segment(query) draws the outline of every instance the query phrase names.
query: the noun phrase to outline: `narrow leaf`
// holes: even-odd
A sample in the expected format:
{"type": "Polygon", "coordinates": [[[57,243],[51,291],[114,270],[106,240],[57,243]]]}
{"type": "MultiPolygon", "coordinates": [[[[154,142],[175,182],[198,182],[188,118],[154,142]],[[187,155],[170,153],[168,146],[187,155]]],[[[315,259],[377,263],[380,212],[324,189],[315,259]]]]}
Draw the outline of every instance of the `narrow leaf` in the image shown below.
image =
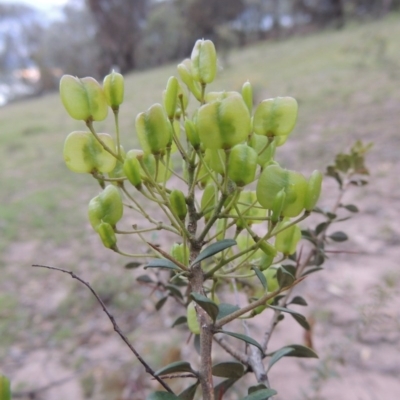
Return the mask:
{"type": "Polygon", "coordinates": [[[340,206],[346,209],[351,212],[355,213],[359,212],[359,211],[358,207],[352,204],[347,204],[349,205],[342,205],[340,206]]]}
{"type": "Polygon", "coordinates": [[[250,337],[246,335],[232,332],[224,331],[221,330],[220,332],[236,338],[243,341],[256,347],[263,353],[263,351],[262,347],[257,341],[250,337]]]}
{"type": "Polygon", "coordinates": [[[272,353],[267,355],[268,356],[272,356],[278,352],[286,348],[291,348],[292,350],[284,356],[289,357],[310,358],[318,358],[318,356],[315,352],[315,351],[308,347],[301,345],[293,344],[295,345],[286,346],[272,353]]]}
{"type": "Polygon", "coordinates": [[[315,230],[315,234],[318,235],[330,225],[330,222],[323,222],[319,224],[318,224],[315,230]]]}
{"type": "Polygon", "coordinates": [[[194,373],[189,363],[185,361],[178,361],[170,364],[162,368],[155,372],[155,375],[158,376],[166,375],[174,373],[183,372],[187,372],[194,373]]]}
{"type": "Polygon", "coordinates": [[[289,271],[282,266],[277,270],[277,277],[280,289],[281,288],[291,285],[294,282],[295,278],[289,271]]]}
{"type": "Polygon", "coordinates": [[[126,269],[133,269],[141,266],[143,264],[140,262],[131,262],[127,263],[124,267],[126,269]]]}
{"type": "Polygon", "coordinates": [[[274,309],[275,310],[292,314],[302,315],[301,314],[293,310],[280,306],[269,305],[269,307],[274,309]]]}
{"type": "Polygon", "coordinates": [[[177,318],[174,322],[171,327],[172,327],[172,328],[176,326],[187,322],[187,317],[185,316],[181,316],[177,318]]]}
{"type": "Polygon", "coordinates": [[[154,259],[144,266],[144,269],[151,268],[158,268],[167,269],[180,270],[180,268],[175,264],[169,260],[165,259],[154,259]]]}
{"type": "Polygon", "coordinates": [[[232,378],[225,380],[220,383],[214,387],[214,397],[217,399],[222,399],[223,397],[230,387],[234,385],[238,379],[239,378],[232,378]]]}
{"type": "Polygon", "coordinates": [[[200,335],[195,335],[194,338],[194,343],[193,341],[195,349],[198,354],[201,355],[200,346],[200,335]]]}
{"type": "Polygon", "coordinates": [[[168,297],[169,296],[166,296],[162,298],[156,303],[155,308],[158,311],[162,308],[166,301],[168,297]]]}
{"type": "Polygon", "coordinates": [[[175,285],[170,284],[165,286],[165,288],[171,292],[171,294],[172,294],[179,298],[183,299],[182,293],[180,292],[179,287],[175,285]]]}
{"type": "Polygon", "coordinates": [[[193,400],[195,396],[197,388],[199,384],[199,382],[196,382],[196,383],[190,386],[178,395],[179,399],[182,400],[193,400]]]}
{"type": "Polygon", "coordinates": [[[304,316],[300,314],[291,314],[294,319],[307,331],[311,329],[311,328],[308,322],[304,316]]]}
{"type": "Polygon", "coordinates": [[[306,301],[303,297],[299,296],[295,296],[288,304],[295,304],[303,306],[307,306],[308,305],[306,301]]]}
{"type": "Polygon", "coordinates": [[[301,275],[303,277],[305,276],[321,270],[323,270],[323,268],[319,267],[315,267],[317,268],[313,268],[308,270],[301,275]]]}
{"type": "Polygon", "coordinates": [[[273,396],[277,394],[277,393],[275,390],[271,389],[264,389],[257,391],[250,394],[241,400],[266,400],[273,396]]]}
{"type": "Polygon", "coordinates": [[[212,256],[232,246],[236,245],[236,241],[232,239],[224,239],[224,240],[216,242],[212,244],[206,248],[201,252],[200,253],[192,263],[191,266],[195,265],[203,260],[212,256]]]}
{"type": "Polygon", "coordinates": [[[147,275],[143,275],[139,276],[136,280],[139,282],[144,283],[156,283],[147,275]]]}
{"type": "Polygon", "coordinates": [[[147,400],[179,400],[179,397],[171,393],[167,392],[158,391],[158,392],[151,393],[146,399],[147,400]]]}
{"type": "Polygon", "coordinates": [[[267,283],[266,279],[264,275],[258,268],[253,266],[252,268],[256,274],[262,285],[265,290],[267,287],[267,283]]]}
{"type": "Polygon", "coordinates": [[[343,242],[347,240],[348,240],[348,238],[347,234],[341,231],[336,231],[338,232],[335,232],[330,235],[329,234],[329,238],[336,242],[343,242]]]}
{"type": "Polygon", "coordinates": [[[267,389],[267,387],[263,384],[259,384],[254,386],[249,387],[248,392],[248,394],[250,394],[254,392],[256,392],[263,389],[267,389]]]}
{"type": "Polygon", "coordinates": [[[267,372],[270,370],[273,365],[283,357],[287,355],[293,351],[293,348],[291,347],[284,347],[274,353],[271,358],[269,362],[267,372]]]}
{"type": "Polygon", "coordinates": [[[243,376],[244,374],[245,369],[244,365],[238,362],[220,362],[222,363],[215,364],[212,368],[212,375],[220,377],[229,378],[239,378],[243,376]]]}
{"type": "Polygon", "coordinates": [[[218,317],[217,315],[217,320],[222,318],[240,309],[238,306],[229,304],[227,303],[220,303],[218,306],[219,310],[218,317]]]}
{"type": "Polygon", "coordinates": [[[198,293],[192,292],[191,295],[192,299],[204,309],[211,318],[214,322],[215,321],[218,315],[219,311],[218,305],[215,303],[210,299],[205,296],[198,293]]]}

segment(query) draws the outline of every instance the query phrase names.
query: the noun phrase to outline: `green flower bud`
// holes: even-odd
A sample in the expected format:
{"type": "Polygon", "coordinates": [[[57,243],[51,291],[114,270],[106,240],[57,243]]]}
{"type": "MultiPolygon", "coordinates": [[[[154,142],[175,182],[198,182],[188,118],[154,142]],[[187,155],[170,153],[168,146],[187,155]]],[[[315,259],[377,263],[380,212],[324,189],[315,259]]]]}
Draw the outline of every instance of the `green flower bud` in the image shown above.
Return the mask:
{"type": "Polygon", "coordinates": [[[140,164],[137,155],[138,155],[137,150],[130,150],[127,154],[123,166],[123,170],[130,183],[135,187],[139,189],[142,181],[140,164]]]}
{"type": "Polygon", "coordinates": [[[140,113],[136,118],[136,129],[141,146],[145,154],[159,154],[164,152],[167,145],[170,140],[171,134],[171,129],[170,124],[161,105],[159,104],[154,104],[145,112],[140,113]]]}
{"type": "Polygon", "coordinates": [[[207,222],[211,216],[213,211],[212,208],[215,204],[216,198],[216,187],[212,184],[208,184],[205,188],[202,196],[201,203],[201,211],[203,212],[207,209],[211,209],[206,213],[204,215],[205,221],[207,222]]]}
{"type": "Polygon", "coordinates": [[[268,268],[267,270],[263,271],[263,273],[267,281],[267,284],[268,292],[273,292],[279,289],[279,283],[277,277],[277,268],[268,268]]]}
{"type": "Polygon", "coordinates": [[[0,399],[3,400],[11,400],[11,393],[10,386],[10,382],[8,378],[2,375],[0,375],[0,399]]]}
{"type": "Polygon", "coordinates": [[[217,149],[229,149],[235,145],[245,141],[250,131],[250,115],[246,106],[241,96],[237,94],[234,96],[230,96],[221,101],[217,101],[203,105],[199,110],[197,117],[197,127],[199,136],[204,148],[217,149]]]}
{"type": "Polygon", "coordinates": [[[268,254],[264,253],[261,258],[258,266],[261,271],[264,271],[269,268],[272,264],[275,257],[276,256],[272,254],[268,254]]]}
{"type": "Polygon", "coordinates": [[[275,198],[280,191],[284,188],[286,195],[281,215],[289,217],[295,217],[300,214],[304,207],[304,202],[307,186],[307,182],[302,174],[292,171],[286,170],[277,165],[268,165],[263,171],[257,183],[257,198],[262,207],[273,210],[275,198]]]}
{"type": "Polygon", "coordinates": [[[206,103],[210,103],[214,101],[221,101],[228,97],[236,96],[239,93],[235,91],[221,91],[219,92],[208,92],[205,96],[205,101],[206,103]]]}
{"type": "Polygon", "coordinates": [[[204,160],[211,169],[216,172],[222,175],[225,175],[225,169],[226,155],[224,150],[218,149],[206,149],[205,153],[204,160]]]}
{"type": "Polygon", "coordinates": [[[238,144],[231,149],[230,155],[228,163],[228,175],[230,179],[234,182],[240,187],[244,186],[254,181],[257,165],[257,154],[255,150],[246,144],[238,144]]]}
{"type": "Polygon", "coordinates": [[[107,116],[108,111],[107,102],[103,90],[99,84],[94,78],[86,77],[81,79],[68,75],[64,75],[60,81],[60,93],[62,102],[69,115],[74,119],[87,121],[91,119],[95,121],[103,121],[107,116]]]}
{"type": "Polygon", "coordinates": [[[253,107],[253,92],[252,87],[249,81],[248,81],[244,83],[242,87],[242,96],[245,103],[248,108],[250,114],[252,113],[253,107]]]}
{"type": "Polygon", "coordinates": [[[97,196],[92,199],[89,203],[88,212],[90,222],[93,227],[96,231],[101,222],[104,222],[109,224],[114,227],[118,221],[122,218],[123,212],[123,205],[121,195],[119,189],[113,185],[109,185],[97,196]]]}
{"type": "Polygon", "coordinates": [[[103,81],[103,88],[106,99],[108,104],[113,110],[117,110],[122,103],[124,99],[124,80],[123,76],[119,73],[112,71],[112,73],[106,76],[103,81]]]}
{"type": "Polygon", "coordinates": [[[307,211],[312,211],[314,208],[319,198],[321,192],[321,188],[323,177],[322,173],[318,170],[314,170],[308,181],[306,194],[305,197],[305,204],[304,206],[307,211]]]}
{"type": "MultiPolygon", "coordinates": [[[[163,182],[166,175],[167,180],[171,177],[172,173],[168,168],[167,172],[165,165],[159,161],[157,169],[156,163],[156,159],[154,155],[150,154],[145,154],[143,158],[143,164],[146,168],[152,178],[157,182],[163,182]],[[157,171],[157,176],[156,174],[157,171]]],[[[142,167],[142,178],[148,178],[147,176],[142,167]]],[[[169,168],[172,168],[172,161],[170,158],[169,168]]]]}
{"type": "Polygon", "coordinates": [[[265,100],[260,103],[257,108],[254,115],[253,128],[255,133],[266,136],[287,136],[293,129],[296,123],[297,118],[298,106],[296,100],[290,97],[278,97],[271,99],[265,100]]]}
{"type": "Polygon", "coordinates": [[[188,306],[187,309],[187,321],[188,327],[191,333],[198,335],[200,334],[200,327],[197,319],[197,315],[195,307],[195,302],[192,301],[188,306]]]}
{"type": "Polygon", "coordinates": [[[179,85],[178,81],[176,77],[172,76],[168,80],[166,89],[164,97],[164,107],[166,111],[167,115],[169,119],[173,119],[175,115],[176,110],[178,101],[178,93],[179,85]]]}
{"type": "Polygon", "coordinates": [[[218,219],[217,221],[216,228],[217,238],[216,236],[217,241],[223,240],[225,237],[225,233],[227,220],[224,217],[223,219],[218,219]]]}
{"type": "Polygon", "coordinates": [[[188,139],[194,149],[198,149],[200,146],[200,139],[195,125],[191,120],[187,119],[186,118],[184,125],[185,131],[188,139]]]}
{"type": "Polygon", "coordinates": [[[197,40],[191,54],[192,68],[193,79],[203,84],[207,84],[212,82],[215,78],[217,70],[217,57],[215,47],[212,41],[203,39],[201,40],[197,40]]]}
{"type": "MultiPolygon", "coordinates": [[[[79,173],[90,173],[94,171],[98,171],[104,173],[109,173],[116,167],[116,158],[105,150],[95,137],[90,132],[74,131],[68,135],[64,143],[63,156],[65,162],[67,166],[71,171],[79,173]]],[[[99,133],[98,136],[103,143],[111,149],[115,149],[115,144],[113,138],[109,135],[105,133],[99,133]]]]}
{"type": "Polygon", "coordinates": [[[188,266],[189,262],[189,248],[183,244],[174,243],[171,249],[170,253],[172,257],[184,265],[188,266]]]}
{"type": "Polygon", "coordinates": [[[286,197],[286,193],[284,188],[282,188],[276,195],[274,200],[273,200],[271,221],[275,223],[278,222],[282,212],[285,202],[286,197]]]}
{"type": "Polygon", "coordinates": [[[101,222],[99,226],[97,227],[97,231],[101,239],[103,244],[106,248],[113,249],[115,248],[117,241],[117,239],[114,230],[110,224],[109,223],[101,222]]]}
{"type": "Polygon", "coordinates": [[[189,91],[193,94],[198,101],[202,101],[202,93],[201,88],[198,82],[197,82],[193,79],[192,70],[192,63],[190,59],[185,59],[182,63],[177,66],[177,69],[180,77],[183,82],[187,87],[189,91]]]}
{"type": "Polygon", "coordinates": [[[253,134],[249,143],[252,148],[258,153],[257,162],[262,168],[271,161],[273,160],[275,153],[276,148],[275,141],[273,141],[267,146],[269,139],[268,137],[255,134],[253,134]]]}
{"type": "Polygon", "coordinates": [[[169,196],[171,211],[181,220],[185,220],[187,213],[187,209],[186,200],[184,195],[183,192],[177,189],[173,189],[169,196]]]}
{"type": "MultiPolygon", "coordinates": [[[[296,225],[292,225],[277,234],[275,240],[275,246],[277,250],[281,252],[285,255],[290,255],[296,252],[297,245],[301,238],[301,232],[300,228],[296,225]]],[[[286,226],[290,224],[290,221],[285,221],[277,225],[277,230],[281,230],[286,226]]]]}

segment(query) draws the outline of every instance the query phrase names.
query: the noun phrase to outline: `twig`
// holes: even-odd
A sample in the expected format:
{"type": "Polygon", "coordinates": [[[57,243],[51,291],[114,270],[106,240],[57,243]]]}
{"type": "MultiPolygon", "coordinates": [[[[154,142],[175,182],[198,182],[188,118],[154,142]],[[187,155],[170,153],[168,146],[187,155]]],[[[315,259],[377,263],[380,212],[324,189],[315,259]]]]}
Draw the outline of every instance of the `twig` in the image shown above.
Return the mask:
{"type": "Polygon", "coordinates": [[[172,389],[159,377],[155,375],[155,371],[148,365],[140,355],[122,332],[120,328],[116,322],[112,314],[109,312],[104,303],[89,283],[85,281],[75,274],[74,272],[55,267],[48,266],[42,265],[32,265],[32,267],[40,268],[44,268],[48,269],[62,272],[70,275],[72,278],[77,280],[87,287],[92,293],[101,306],[105,314],[107,315],[111,322],[115,331],[121,338],[144,367],[147,374],[148,373],[162,385],[168,392],[173,393],[172,389]]]}

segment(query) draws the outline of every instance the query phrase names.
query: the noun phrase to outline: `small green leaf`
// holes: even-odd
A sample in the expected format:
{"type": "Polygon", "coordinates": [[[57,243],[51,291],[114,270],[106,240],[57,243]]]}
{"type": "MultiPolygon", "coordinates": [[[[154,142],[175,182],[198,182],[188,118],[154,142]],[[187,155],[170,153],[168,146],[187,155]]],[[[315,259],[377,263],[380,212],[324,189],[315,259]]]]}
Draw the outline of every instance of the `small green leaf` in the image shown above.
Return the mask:
{"type": "Polygon", "coordinates": [[[181,299],[183,299],[182,293],[180,292],[179,287],[175,285],[170,284],[165,286],[165,289],[169,290],[171,293],[172,294],[181,299]]]}
{"type": "Polygon", "coordinates": [[[143,264],[140,262],[136,262],[135,261],[127,263],[124,267],[126,269],[132,269],[140,267],[143,264]]]}
{"type": "Polygon", "coordinates": [[[194,335],[194,343],[193,341],[195,349],[198,354],[201,355],[200,346],[200,335],[194,335]]]}
{"type": "Polygon", "coordinates": [[[341,231],[336,231],[338,232],[335,232],[330,235],[329,234],[329,238],[336,242],[343,242],[347,240],[348,240],[348,238],[347,234],[341,231]]]}
{"type": "Polygon", "coordinates": [[[238,306],[229,304],[227,303],[220,303],[218,306],[219,310],[218,317],[217,315],[217,320],[222,318],[240,309],[238,306]]]}
{"type": "Polygon", "coordinates": [[[301,275],[303,277],[305,276],[321,270],[323,270],[323,268],[319,267],[315,267],[317,268],[313,268],[308,270],[301,275]]]}
{"type": "Polygon", "coordinates": [[[187,317],[185,316],[181,316],[177,318],[174,322],[171,327],[172,327],[172,328],[181,324],[183,324],[187,322],[187,317]]]}
{"type": "Polygon", "coordinates": [[[236,362],[220,362],[222,363],[215,364],[212,368],[212,375],[220,377],[229,378],[239,378],[243,376],[244,374],[245,368],[243,364],[236,362]]]}
{"type": "Polygon", "coordinates": [[[256,274],[262,285],[265,290],[267,287],[267,283],[266,279],[264,275],[257,267],[253,266],[252,267],[252,268],[256,274]]]}
{"type": "Polygon", "coordinates": [[[287,348],[291,348],[292,350],[284,356],[289,357],[310,358],[318,358],[318,356],[315,352],[315,351],[308,347],[301,345],[293,344],[295,345],[286,346],[274,352],[267,355],[268,356],[272,356],[284,349],[287,348]]]}
{"type": "Polygon", "coordinates": [[[352,204],[347,204],[349,205],[341,205],[341,207],[342,207],[353,213],[355,213],[359,212],[359,211],[358,207],[352,204]]]}
{"type": "Polygon", "coordinates": [[[311,329],[311,328],[308,322],[304,316],[299,314],[291,314],[294,319],[307,331],[311,329]]]}
{"type": "Polygon", "coordinates": [[[293,348],[291,347],[284,347],[274,353],[273,354],[269,362],[267,372],[271,369],[271,367],[283,357],[287,355],[293,351],[293,348]]]}
{"type": "Polygon", "coordinates": [[[280,306],[269,305],[269,307],[275,310],[292,314],[296,314],[301,315],[301,314],[293,310],[280,306]]]}
{"type": "Polygon", "coordinates": [[[256,392],[263,389],[267,389],[267,387],[263,384],[259,384],[254,386],[249,387],[248,392],[248,394],[250,394],[254,392],[256,392]]]}
{"type": "Polygon", "coordinates": [[[294,282],[295,278],[289,271],[282,266],[277,269],[277,280],[278,278],[279,287],[282,288],[286,287],[290,285],[294,282]]]}
{"type": "Polygon", "coordinates": [[[211,318],[214,322],[215,321],[218,315],[219,311],[218,305],[210,299],[205,296],[198,293],[191,292],[191,298],[204,309],[211,318]]]}
{"type": "Polygon", "coordinates": [[[179,399],[182,400],[193,400],[198,386],[200,382],[196,382],[196,383],[190,386],[178,395],[179,399]]]}
{"type": "Polygon", "coordinates": [[[166,296],[162,298],[156,303],[155,308],[158,311],[162,308],[166,301],[168,297],[169,296],[166,296]]]}
{"type": "Polygon", "coordinates": [[[257,391],[250,394],[241,400],[266,400],[273,396],[277,394],[277,393],[275,390],[271,389],[264,389],[257,391]]]}
{"type": "Polygon", "coordinates": [[[139,282],[144,283],[156,283],[147,275],[143,275],[139,276],[136,280],[139,282]]]}
{"type": "Polygon", "coordinates": [[[325,222],[318,224],[315,230],[315,234],[318,235],[327,228],[330,224],[330,222],[325,222]]]}
{"type": "Polygon", "coordinates": [[[231,386],[232,386],[236,383],[239,378],[232,378],[225,380],[220,383],[214,387],[214,397],[217,399],[222,399],[225,394],[231,386]]]}
{"type": "Polygon", "coordinates": [[[147,400],[180,400],[178,396],[168,392],[158,391],[150,394],[146,399],[147,400]]]}
{"type": "Polygon", "coordinates": [[[166,375],[174,373],[183,372],[187,372],[194,373],[194,372],[189,363],[185,361],[178,361],[170,364],[162,368],[155,372],[155,375],[158,376],[166,375]]]}
{"type": "Polygon", "coordinates": [[[256,347],[263,353],[263,351],[262,347],[257,341],[246,335],[232,332],[225,331],[221,330],[220,332],[225,334],[236,338],[243,341],[256,347]]]}
{"type": "Polygon", "coordinates": [[[151,260],[148,264],[145,265],[144,269],[151,268],[160,268],[167,269],[180,270],[180,268],[175,264],[169,260],[165,259],[153,259],[155,260],[151,260]]]}
{"type": "Polygon", "coordinates": [[[220,241],[219,241],[212,244],[203,250],[196,258],[192,263],[191,266],[192,266],[200,262],[205,259],[210,257],[226,249],[237,244],[235,240],[231,239],[225,239],[220,241]]]}
{"type": "Polygon", "coordinates": [[[288,304],[295,304],[303,306],[307,306],[308,305],[306,301],[303,297],[299,296],[295,296],[288,304]]]}

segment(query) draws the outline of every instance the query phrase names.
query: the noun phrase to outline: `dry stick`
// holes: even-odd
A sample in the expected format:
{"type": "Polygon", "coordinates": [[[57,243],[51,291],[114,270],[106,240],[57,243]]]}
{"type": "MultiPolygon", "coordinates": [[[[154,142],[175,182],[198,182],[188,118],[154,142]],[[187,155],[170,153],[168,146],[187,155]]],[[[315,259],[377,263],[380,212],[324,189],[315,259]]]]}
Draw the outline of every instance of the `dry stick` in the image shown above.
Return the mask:
{"type": "Polygon", "coordinates": [[[92,293],[101,306],[104,312],[110,320],[113,326],[114,330],[121,338],[144,367],[146,372],[148,373],[162,385],[168,392],[173,393],[171,389],[160,377],[156,376],[154,371],[144,360],[140,355],[122,332],[120,328],[116,322],[112,314],[109,312],[104,303],[89,283],[85,281],[75,274],[74,272],[55,267],[48,266],[42,265],[32,265],[32,267],[40,268],[44,268],[52,270],[59,271],[65,273],[69,275],[73,278],[77,280],[87,287],[92,293]]]}

